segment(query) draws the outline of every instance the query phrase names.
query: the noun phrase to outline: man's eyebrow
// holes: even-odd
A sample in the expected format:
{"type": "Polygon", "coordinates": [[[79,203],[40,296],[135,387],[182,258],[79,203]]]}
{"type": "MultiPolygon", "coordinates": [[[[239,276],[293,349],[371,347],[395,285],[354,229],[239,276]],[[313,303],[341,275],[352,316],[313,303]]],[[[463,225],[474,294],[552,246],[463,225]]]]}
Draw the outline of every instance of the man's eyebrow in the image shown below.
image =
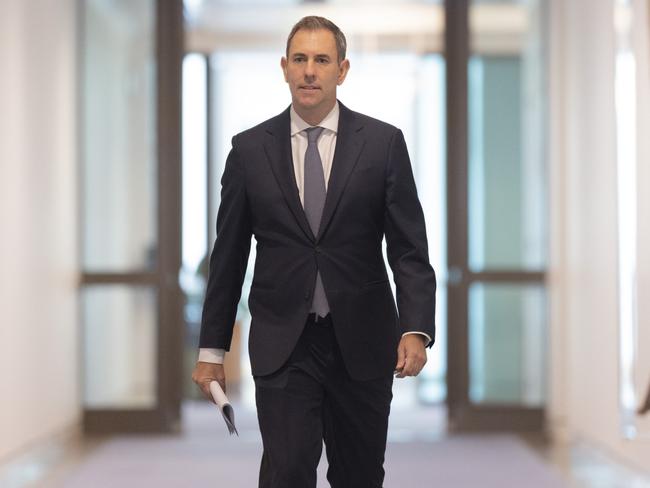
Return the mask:
{"type": "MultiPolygon", "coordinates": [[[[330,55],[325,53],[320,53],[322,54],[318,54],[314,55],[314,57],[319,58],[325,58],[330,59],[330,55]]],[[[307,54],[299,52],[296,52],[291,55],[291,57],[293,57],[302,56],[307,57],[307,54]]]]}

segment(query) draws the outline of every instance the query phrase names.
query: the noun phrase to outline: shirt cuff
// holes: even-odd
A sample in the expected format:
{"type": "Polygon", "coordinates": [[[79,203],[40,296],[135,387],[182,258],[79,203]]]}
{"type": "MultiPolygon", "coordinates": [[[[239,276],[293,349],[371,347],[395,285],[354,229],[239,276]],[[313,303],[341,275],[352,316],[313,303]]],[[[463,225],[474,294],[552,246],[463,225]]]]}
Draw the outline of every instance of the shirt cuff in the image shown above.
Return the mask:
{"type": "Polygon", "coordinates": [[[416,334],[423,335],[427,340],[425,344],[425,346],[429,345],[432,341],[432,338],[427,334],[423,332],[415,331],[409,331],[411,332],[406,332],[401,336],[403,337],[406,335],[412,334],[416,334]]]}
{"type": "Polygon", "coordinates": [[[225,355],[225,349],[209,348],[200,348],[199,351],[197,362],[205,362],[217,364],[223,364],[225,355]]]}

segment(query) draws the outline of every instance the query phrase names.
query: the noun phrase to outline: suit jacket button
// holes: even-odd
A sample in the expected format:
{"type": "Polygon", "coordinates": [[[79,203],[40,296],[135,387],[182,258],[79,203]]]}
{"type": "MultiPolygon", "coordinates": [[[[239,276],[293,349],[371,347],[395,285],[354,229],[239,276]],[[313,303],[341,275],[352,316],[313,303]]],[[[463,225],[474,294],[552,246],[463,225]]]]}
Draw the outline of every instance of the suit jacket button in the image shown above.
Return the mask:
{"type": "Polygon", "coordinates": [[[305,297],[304,295],[305,301],[308,301],[310,296],[310,292],[308,291],[306,292],[305,293],[305,297]]]}

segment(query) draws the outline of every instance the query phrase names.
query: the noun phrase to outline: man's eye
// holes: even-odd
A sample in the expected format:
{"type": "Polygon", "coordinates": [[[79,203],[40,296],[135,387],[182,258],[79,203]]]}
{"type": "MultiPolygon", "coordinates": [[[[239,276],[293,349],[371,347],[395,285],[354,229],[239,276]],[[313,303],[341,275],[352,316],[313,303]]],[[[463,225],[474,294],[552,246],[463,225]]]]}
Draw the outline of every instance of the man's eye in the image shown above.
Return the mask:
{"type": "Polygon", "coordinates": [[[321,64],[327,64],[328,62],[329,61],[325,58],[321,58],[317,59],[317,62],[321,64]]]}
{"type": "Polygon", "coordinates": [[[294,62],[299,63],[304,61],[304,58],[294,58],[294,62]]]}

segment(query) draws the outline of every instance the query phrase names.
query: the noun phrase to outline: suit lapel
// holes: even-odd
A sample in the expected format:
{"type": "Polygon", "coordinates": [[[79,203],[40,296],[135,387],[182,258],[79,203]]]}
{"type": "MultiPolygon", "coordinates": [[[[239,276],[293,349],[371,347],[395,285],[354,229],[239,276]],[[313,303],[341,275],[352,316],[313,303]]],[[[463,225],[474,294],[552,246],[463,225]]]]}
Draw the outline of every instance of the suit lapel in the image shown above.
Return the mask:
{"type": "Polygon", "coordinates": [[[316,241],[320,240],[325,233],[342,195],[349,177],[357,162],[365,141],[360,132],[363,127],[352,112],[339,102],[340,109],[336,143],[324,209],[316,241]]]}
{"type": "Polygon", "coordinates": [[[271,121],[267,130],[268,136],[264,148],[276,180],[292,213],[306,236],[313,241],[315,238],[312,232],[301,204],[293,165],[290,134],[290,121],[289,108],[271,121]]]}

